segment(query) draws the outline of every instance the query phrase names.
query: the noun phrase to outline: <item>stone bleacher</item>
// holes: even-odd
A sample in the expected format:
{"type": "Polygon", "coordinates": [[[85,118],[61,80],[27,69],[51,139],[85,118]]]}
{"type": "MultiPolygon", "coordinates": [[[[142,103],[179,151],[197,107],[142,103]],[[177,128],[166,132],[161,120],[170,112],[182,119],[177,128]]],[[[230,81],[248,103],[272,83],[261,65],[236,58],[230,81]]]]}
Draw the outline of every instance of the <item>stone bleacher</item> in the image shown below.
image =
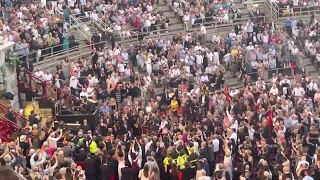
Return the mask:
{"type": "MultiPolygon", "coordinates": [[[[172,39],[173,35],[176,34],[185,33],[183,24],[179,23],[177,17],[173,11],[165,4],[163,0],[160,0],[160,4],[156,6],[162,11],[164,15],[170,18],[170,30],[172,31],[164,34],[158,34],[152,35],[145,37],[145,39],[154,38],[165,38],[172,39]]],[[[209,41],[214,34],[218,34],[223,35],[233,29],[233,25],[224,24],[213,29],[211,25],[207,27],[207,38],[209,41]]],[[[37,63],[36,66],[41,69],[49,69],[53,72],[55,72],[55,66],[58,62],[63,60],[68,54],[64,54],[64,55],[57,57],[57,61],[53,61],[49,58],[37,63]]],[[[311,63],[309,59],[305,58],[302,62],[301,66],[305,66],[307,71],[311,73],[312,77],[319,77],[316,68],[311,63]]],[[[235,6],[241,10],[241,19],[249,19],[249,12],[245,5],[238,1],[234,2],[235,6]]],[[[226,83],[231,87],[238,87],[242,85],[235,79],[237,78],[232,78],[230,72],[227,72],[227,78],[226,83]]],[[[116,43],[120,44],[124,48],[130,45],[136,45],[140,42],[134,37],[128,40],[123,40],[116,43]]],[[[264,5],[264,1],[259,1],[254,1],[255,4],[259,4],[259,8],[265,13],[267,22],[269,18],[268,9],[264,5]]],[[[74,34],[79,41],[80,45],[86,45],[84,40],[80,33],[74,34]]],[[[72,51],[74,52],[69,53],[69,59],[78,58],[80,54],[76,51],[72,51]]],[[[91,50],[89,46],[81,48],[82,54],[90,54],[91,50]]],[[[278,26],[283,26],[283,18],[279,18],[278,24],[281,24],[278,26]]],[[[89,27],[92,32],[96,31],[96,28],[89,25],[89,27]]],[[[199,30],[199,28],[194,28],[190,30],[191,32],[199,30]]],[[[210,46],[210,43],[206,44],[210,46]]]]}

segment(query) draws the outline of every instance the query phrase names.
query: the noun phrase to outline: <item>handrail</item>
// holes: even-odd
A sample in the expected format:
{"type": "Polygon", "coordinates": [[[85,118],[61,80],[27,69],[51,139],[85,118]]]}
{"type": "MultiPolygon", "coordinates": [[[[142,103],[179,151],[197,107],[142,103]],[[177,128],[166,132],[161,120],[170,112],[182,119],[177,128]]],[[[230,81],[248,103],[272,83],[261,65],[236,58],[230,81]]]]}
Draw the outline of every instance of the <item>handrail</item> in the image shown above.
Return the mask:
{"type": "Polygon", "coordinates": [[[72,16],[71,14],[69,18],[70,27],[74,27],[81,32],[82,32],[85,37],[86,39],[87,37],[87,40],[91,42],[91,34],[89,30],[90,30],[84,23],[77,18],[72,16]],[[76,23],[73,23],[74,22],[76,23]]]}
{"type": "Polygon", "coordinates": [[[82,19],[89,20],[91,24],[93,22],[94,24],[98,26],[104,31],[108,28],[108,26],[105,22],[104,23],[100,17],[96,20],[92,18],[91,19],[91,15],[92,11],[85,12],[87,13],[87,16],[81,16],[77,17],[78,19],[78,20],[82,21],[82,19]]]}
{"type": "Polygon", "coordinates": [[[10,140],[11,140],[9,136],[11,135],[12,131],[12,130],[17,132],[19,131],[19,127],[15,124],[6,118],[2,116],[0,116],[0,135],[1,141],[2,143],[6,142],[10,142],[10,140]]]}
{"type": "Polygon", "coordinates": [[[271,69],[266,70],[264,76],[260,74],[258,73],[260,72],[254,72],[243,74],[242,73],[243,84],[245,79],[244,75],[245,76],[250,76],[250,82],[253,83],[257,82],[258,81],[257,79],[258,77],[262,78],[262,81],[267,82],[271,80],[272,76],[273,73],[278,74],[282,74],[282,76],[288,76],[289,80],[290,79],[294,78],[293,73],[294,69],[296,68],[301,69],[301,68],[298,63],[296,67],[283,67],[279,68],[271,69]],[[255,76],[256,78],[254,79],[251,77],[255,76]]]}
{"type": "Polygon", "coordinates": [[[99,21],[100,19],[99,17],[98,20],[96,20],[92,18],[90,18],[90,23],[91,23],[102,31],[106,31],[107,29],[101,25],[101,22],[99,21]]]}
{"type": "Polygon", "coordinates": [[[198,18],[195,20],[200,20],[203,22],[201,23],[197,23],[193,24],[189,23],[189,29],[191,29],[190,31],[192,31],[192,29],[196,29],[198,28],[192,28],[192,25],[202,24],[204,25],[208,28],[206,29],[217,29],[232,26],[237,25],[242,22],[247,22],[245,21],[251,20],[257,18],[263,18],[264,21],[265,17],[266,16],[259,16],[255,17],[246,17],[233,19],[233,21],[237,21],[236,22],[228,23],[222,23],[218,24],[218,22],[214,21],[206,21],[206,19],[212,19],[213,17],[198,18]],[[212,26],[206,26],[207,25],[214,25],[212,26]]]}
{"type": "MultiPolygon", "coordinates": [[[[50,54],[49,59],[52,61],[58,60],[53,58],[67,54],[71,54],[71,52],[77,52],[80,54],[77,56],[83,56],[89,54],[82,51],[85,48],[92,48],[92,44],[88,44],[90,45],[79,45],[72,48],[69,48],[64,50],[54,51],[55,48],[63,46],[61,45],[53,46],[46,48],[40,50],[43,52],[51,52],[46,54],[41,54],[41,56],[37,57],[37,51],[30,52],[29,54],[22,56],[18,57],[21,58],[27,56],[29,59],[37,64],[39,63],[39,60],[41,58],[43,58],[44,60],[40,61],[41,62],[45,62],[45,60],[49,57],[46,55],[50,54]],[[30,58],[32,57],[34,57],[35,58],[30,58]]],[[[102,43],[109,44],[108,41],[102,41],[104,42],[99,42],[102,43]]],[[[92,51],[88,52],[91,53],[91,52],[92,51]]]]}
{"type": "Polygon", "coordinates": [[[246,0],[246,4],[247,8],[249,11],[250,12],[251,12],[256,8],[254,8],[252,0],[246,0]]]}
{"type": "MultiPolygon", "coordinates": [[[[52,87],[56,93],[61,95],[70,96],[74,101],[77,97],[73,95],[70,93],[67,94],[63,92],[61,88],[57,87],[53,84],[48,82],[41,78],[36,76],[31,72],[23,68],[19,68],[19,71],[23,73],[24,76],[29,76],[29,87],[32,87],[31,82],[32,84],[31,80],[34,79],[42,83],[43,92],[42,96],[46,98],[48,98],[48,94],[47,94],[48,89],[46,88],[51,87],[52,87]]],[[[59,95],[58,98],[56,99],[59,99],[59,95]]]]}
{"type": "Polygon", "coordinates": [[[296,16],[300,18],[303,17],[303,18],[306,17],[310,17],[310,14],[314,14],[315,16],[319,16],[320,14],[320,9],[309,10],[305,10],[304,11],[305,7],[293,7],[294,9],[298,9],[298,11],[292,12],[283,12],[283,10],[287,10],[287,8],[280,8],[279,11],[279,19],[284,20],[282,19],[287,19],[288,17],[292,17],[292,15],[296,16]]]}
{"type": "Polygon", "coordinates": [[[275,3],[270,2],[269,0],[265,0],[264,3],[264,4],[266,8],[269,12],[271,16],[271,18],[273,21],[277,21],[279,17],[279,8],[277,4],[275,3]]]}
{"type": "Polygon", "coordinates": [[[10,126],[11,126],[17,130],[22,129],[22,130],[25,134],[29,134],[28,133],[24,128],[25,127],[22,127],[8,119],[7,117],[0,115],[0,120],[6,121],[6,122],[10,124],[10,126]]]}
{"type": "Polygon", "coordinates": [[[9,110],[10,110],[12,114],[13,114],[15,118],[15,122],[12,123],[14,123],[19,127],[23,127],[25,126],[27,121],[29,121],[29,119],[22,114],[21,114],[13,109],[11,108],[12,107],[6,104],[1,101],[0,102],[0,112],[4,113],[6,116],[9,110]]]}

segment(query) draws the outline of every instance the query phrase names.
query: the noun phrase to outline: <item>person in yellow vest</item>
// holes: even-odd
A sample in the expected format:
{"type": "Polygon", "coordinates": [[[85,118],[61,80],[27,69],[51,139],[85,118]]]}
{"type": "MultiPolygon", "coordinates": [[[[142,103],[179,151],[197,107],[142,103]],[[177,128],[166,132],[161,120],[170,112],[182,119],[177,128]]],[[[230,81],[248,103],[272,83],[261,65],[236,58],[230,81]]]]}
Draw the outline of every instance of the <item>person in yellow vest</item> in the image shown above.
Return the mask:
{"type": "Polygon", "coordinates": [[[176,148],[175,145],[172,149],[172,153],[171,151],[170,156],[171,157],[173,162],[177,164],[178,156],[179,158],[179,153],[176,148]]]}
{"type": "Polygon", "coordinates": [[[91,141],[89,145],[89,149],[91,154],[93,154],[97,151],[98,147],[96,142],[96,138],[97,137],[93,136],[91,141]]]}
{"type": "Polygon", "coordinates": [[[173,99],[172,99],[169,107],[171,108],[171,112],[176,116],[177,116],[177,112],[178,108],[179,107],[178,102],[175,96],[174,95],[173,99]]]}
{"type": "Polygon", "coordinates": [[[190,147],[190,153],[188,159],[189,163],[190,161],[191,167],[196,167],[196,163],[197,163],[199,158],[197,152],[196,154],[195,150],[193,146],[191,149],[190,147]]]}
{"type": "Polygon", "coordinates": [[[168,156],[164,159],[163,164],[164,162],[164,169],[165,175],[164,176],[169,178],[170,176],[170,172],[171,166],[173,162],[172,158],[169,156],[168,156]]]}
{"type": "Polygon", "coordinates": [[[182,170],[180,169],[185,169],[185,162],[186,162],[188,157],[187,154],[186,154],[184,149],[182,149],[181,151],[180,149],[180,154],[178,158],[178,163],[177,164],[179,169],[182,170]]]}

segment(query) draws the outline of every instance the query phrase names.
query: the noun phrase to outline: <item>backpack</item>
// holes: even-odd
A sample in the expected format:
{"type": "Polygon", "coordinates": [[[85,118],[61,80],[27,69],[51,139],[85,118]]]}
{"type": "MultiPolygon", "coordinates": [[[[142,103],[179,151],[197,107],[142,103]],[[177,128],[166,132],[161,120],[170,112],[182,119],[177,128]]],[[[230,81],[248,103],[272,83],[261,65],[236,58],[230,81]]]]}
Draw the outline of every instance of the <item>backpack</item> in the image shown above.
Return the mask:
{"type": "Polygon", "coordinates": [[[131,164],[132,171],[134,174],[139,173],[140,169],[140,168],[137,163],[138,160],[134,161],[132,161],[132,166],[131,164]]]}

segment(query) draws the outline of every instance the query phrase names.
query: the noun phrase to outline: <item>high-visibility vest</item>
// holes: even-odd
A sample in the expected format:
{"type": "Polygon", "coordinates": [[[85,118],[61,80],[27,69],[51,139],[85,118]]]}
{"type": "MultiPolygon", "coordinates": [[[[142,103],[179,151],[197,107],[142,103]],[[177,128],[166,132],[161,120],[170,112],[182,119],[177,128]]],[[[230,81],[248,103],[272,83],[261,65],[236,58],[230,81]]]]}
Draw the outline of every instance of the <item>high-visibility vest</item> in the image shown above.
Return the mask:
{"type": "Polygon", "coordinates": [[[189,156],[189,161],[191,165],[191,167],[195,167],[197,162],[198,162],[198,157],[195,153],[191,153],[189,156]],[[190,159],[191,156],[192,159],[190,159]]]}
{"type": "Polygon", "coordinates": [[[175,162],[177,164],[178,159],[179,155],[179,153],[176,149],[176,153],[178,153],[173,155],[178,155],[176,157],[172,157],[173,162],[175,162]]]}
{"type": "Polygon", "coordinates": [[[178,164],[180,169],[185,169],[185,163],[188,157],[187,155],[181,155],[183,156],[179,156],[178,159],[178,164]]]}
{"type": "Polygon", "coordinates": [[[169,165],[169,159],[171,158],[166,157],[163,162],[163,164],[166,165],[164,166],[169,165]]]}
{"type": "Polygon", "coordinates": [[[94,154],[97,150],[98,149],[97,144],[95,141],[92,141],[89,146],[90,152],[90,153],[94,154]]]}
{"type": "Polygon", "coordinates": [[[80,138],[78,141],[77,145],[79,145],[79,146],[83,144],[84,142],[84,138],[80,138]]]}
{"type": "Polygon", "coordinates": [[[187,149],[189,156],[191,153],[191,149],[188,145],[187,147],[187,149]]]}

